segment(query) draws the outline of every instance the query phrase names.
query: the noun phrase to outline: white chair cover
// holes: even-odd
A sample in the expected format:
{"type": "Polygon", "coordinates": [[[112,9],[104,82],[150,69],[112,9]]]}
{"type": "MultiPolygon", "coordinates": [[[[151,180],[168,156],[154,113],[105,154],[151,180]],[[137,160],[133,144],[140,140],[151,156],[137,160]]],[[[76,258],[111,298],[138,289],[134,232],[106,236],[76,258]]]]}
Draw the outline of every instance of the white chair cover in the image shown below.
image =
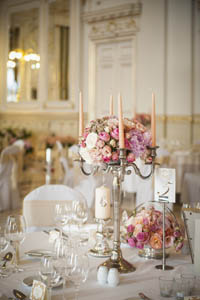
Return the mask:
{"type": "Polygon", "coordinates": [[[66,185],[70,187],[73,187],[73,171],[69,166],[68,162],[66,158],[61,156],[60,158],[60,162],[62,167],[64,171],[64,177],[62,183],[62,184],[66,185]]]}
{"type": "Polygon", "coordinates": [[[17,178],[18,164],[18,155],[21,151],[20,147],[19,147],[15,145],[12,145],[7,147],[2,151],[0,159],[0,211],[2,211],[10,209],[15,209],[20,207],[20,198],[19,194],[17,178]]]}
{"type": "MultiPolygon", "coordinates": [[[[137,206],[148,201],[152,201],[153,199],[153,193],[152,178],[145,180],[141,179],[138,175],[136,175],[132,167],[128,168],[133,172],[129,175],[125,175],[124,181],[122,185],[124,193],[125,192],[132,193],[136,193],[136,206],[137,206]]],[[[141,159],[137,159],[135,163],[139,168],[142,174],[146,176],[150,171],[150,167],[149,165],[145,165],[143,161],[141,159]]]]}
{"type": "Polygon", "coordinates": [[[31,231],[36,230],[42,227],[46,227],[55,226],[55,221],[54,217],[55,213],[55,205],[59,203],[63,203],[66,201],[84,201],[87,206],[87,203],[83,195],[79,192],[71,188],[64,185],[44,185],[37,188],[31,192],[24,198],[23,209],[23,214],[26,220],[28,227],[32,227],[31,231]]]}
{"type": "Polygon", "coordinates": [[[183,204],[187,204],[191,207],[195,207],[200,204],[200,172],[196,172],[198,173],[185,173],[184,175],[183,184],[181,188],[181,201],[183,204]]]}

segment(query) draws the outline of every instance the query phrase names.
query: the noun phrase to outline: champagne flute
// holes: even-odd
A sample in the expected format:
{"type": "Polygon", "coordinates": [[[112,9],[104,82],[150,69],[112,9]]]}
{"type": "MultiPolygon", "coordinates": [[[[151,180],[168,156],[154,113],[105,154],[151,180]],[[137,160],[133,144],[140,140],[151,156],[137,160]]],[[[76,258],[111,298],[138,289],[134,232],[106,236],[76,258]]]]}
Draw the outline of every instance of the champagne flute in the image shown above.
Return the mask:
{"type": "Polygon", "coordinates": [[[75,300],[78,300],[78,296],[80,288],[81,283],[83,283],[87,280],[89,271],[89,260],[87,255],[85,254],[79,255],[81,254],[76,254],[73,261],[73,269],[71,270],[70,277],[75,286],[75,300]]]}
{"type": "Polygon", "coordinates": [[[13,272],[20,272],[24,270],[18,266],[19,256],[19,244],[23,242],[25,237],[26,228],[26,224],[25,219],[22,215],[11,215],[9,216],[8,216],[5,228],[5,237],[7,241],[9,241],[14,250],[13,261],[13,272]]]}

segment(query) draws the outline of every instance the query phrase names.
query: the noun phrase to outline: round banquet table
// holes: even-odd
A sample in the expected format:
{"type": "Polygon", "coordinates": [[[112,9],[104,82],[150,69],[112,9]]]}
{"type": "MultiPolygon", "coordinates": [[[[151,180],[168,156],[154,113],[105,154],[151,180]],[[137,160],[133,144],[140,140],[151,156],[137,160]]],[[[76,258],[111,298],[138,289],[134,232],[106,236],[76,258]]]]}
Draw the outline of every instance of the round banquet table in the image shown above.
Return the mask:
{"type": "MultiPolygon", "coordinates": [[[[163,275],[177,276],[183,272],[193,272],[193,267],[189,255],[184,255],[180,253],[172,253],[167,261],[168,264],[174,266],[174,269],[170,271],[164,271],[155,269],[156,265],[162,262],[159,260],[153,260],[141,258],[137,254],[138,250],[134,248],[134,249],[126,245],[122,246],[122,252],[124,257],[136,267],[136,271],[132,273],[120,275],[120,284],[114,288],[107,285],[102,286],[97,281],[97,266],[105,260],[105,258],[99,258],[89,257],[90,269],[88,279],[85,283],[81,285],[79,295],[79,300],[110,300],[115,299],[120,300],[124,300],[131,297],[137,297],[134,299],[139,299],[138,294],[141,291],[153,300],[166,299],[161,297],[159,293],[159,276],[163,275]]],[[[38,249],[51,249],[51,244],[49,242],[49,236],[43,232],[32,232],[26,234],[26,237],[24,241],[20,246],[20,265],[24,268],[24,272],[13,274],[7,278],[0,278],[0,292],[9,297],[13,296],[12,292],[14,288],[23,292],[27,295],[30,295],[31,288],[26,286],[23,282],[23,279],[32,275],[38,275],[40,260],[39,258],[31,258],[24,254],[26,251],[38,249]]],[[[62,286],[52,289],[52,299],[62,299],[62,286]]],[[[71,285],[66,288],[65,294],[67,299],[74,299],[74,287],[71,285]]],[[[171,300],[176,298],[167,298],[171,300]]]]}

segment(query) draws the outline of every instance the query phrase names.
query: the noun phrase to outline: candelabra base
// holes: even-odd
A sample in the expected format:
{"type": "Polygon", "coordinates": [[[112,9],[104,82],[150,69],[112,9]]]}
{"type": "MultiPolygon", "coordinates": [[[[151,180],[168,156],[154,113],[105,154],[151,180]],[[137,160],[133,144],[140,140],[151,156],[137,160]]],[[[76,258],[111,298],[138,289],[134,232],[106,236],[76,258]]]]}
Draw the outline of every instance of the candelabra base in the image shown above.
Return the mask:
{"type": "Polygon", "coordinates": [[[155,268],[161,270],[172,270],[175,268],[173,266],[165,265],[156,265],[155,268]]]}
{"type": "Polygon", "coordinates": [[[111,255],[111,249],[104,250],[90,249],[88,253],[90,256],[102,258],[105,257],[110,257],[111,255]]]}
{"type": "Polygon", "coordinates": [[[130,273],[135,271],[137,269],[134,266],[123,258],[122,255],[119,255],[118,258],[114,259],[111,258],[106,261],[100,265],[102,266],[106,266],[108,269],[113,268],[117,268],[120,274],[121,273],[130,273]]]}

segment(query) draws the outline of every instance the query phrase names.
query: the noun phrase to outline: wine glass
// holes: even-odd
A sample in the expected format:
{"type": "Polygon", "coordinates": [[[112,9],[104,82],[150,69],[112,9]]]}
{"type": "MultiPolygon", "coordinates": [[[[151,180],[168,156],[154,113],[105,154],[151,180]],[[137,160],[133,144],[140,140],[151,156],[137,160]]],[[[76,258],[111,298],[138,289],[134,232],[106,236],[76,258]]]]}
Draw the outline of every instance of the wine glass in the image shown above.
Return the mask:
{"type": "Polygon", "coordinates": [[[51,296],[52,282],[53,284],[56,280],[58,275],[54,266],[54,261],[53,257],[49,256],[43,256],[43,257],[41,260],[40,265],[39,274],[43,283],[47,286],[47,300],[51,300],[51,296]]]}
{"type": "Polygon", "coordinates": [[[88,212],[88,208],[86,204],[82,201],[76,201],[74,204],[75,216],[75,220],[78,225],[78,226],[80,230],[81,225],[82,225],[87,222],[89,213],[88,212]]]}
{"type": "MultiPolygon", "coordinates": [[[[0,253],[2,253],[5,249],[6,251],[7,245],[8,247],[8,242],[5,237],[4,231],[4,227],[0,225],[0,253]]],[[[7,277],[8,275],[5,269],[0,266],[0,278],[7,277]]]]}
{"type": "Polygon", "coordinates": [[[72,202],[70,201],[66,202],[64,203],[66,204],[56,204],[55,209],[55,219],[56,225],[59,227],[60,231],[60,235],[62,239],[62,235],[63,227],[68,224],[69,224],[72,218],[73,214],[72,202]]]}
{"type": "Polygon", "coordinates": [[[7,241],[9,241],[14,250],[13,261],[13,272],[20,272],[24,270],[18,266],[19,254],[19,244],[23,242],[25,237],[26,228],[26,224],[25,219],[22,215],[11,215],[9,216],[8,216],[5,228],[5,237],[7,241]]]}
{"type": "Polygon", "coordinates": [[[87,280],[89,271],[89,260],[87,255],[85,254],[79,255],[81,254],[77,254],[74,256],[73,263],[73,267],[71,271],[69,276],[72,282],[74,283],[75,287],[75,300],[78,300],[78,296],[81,283],[83,283],[87,280]]]}

